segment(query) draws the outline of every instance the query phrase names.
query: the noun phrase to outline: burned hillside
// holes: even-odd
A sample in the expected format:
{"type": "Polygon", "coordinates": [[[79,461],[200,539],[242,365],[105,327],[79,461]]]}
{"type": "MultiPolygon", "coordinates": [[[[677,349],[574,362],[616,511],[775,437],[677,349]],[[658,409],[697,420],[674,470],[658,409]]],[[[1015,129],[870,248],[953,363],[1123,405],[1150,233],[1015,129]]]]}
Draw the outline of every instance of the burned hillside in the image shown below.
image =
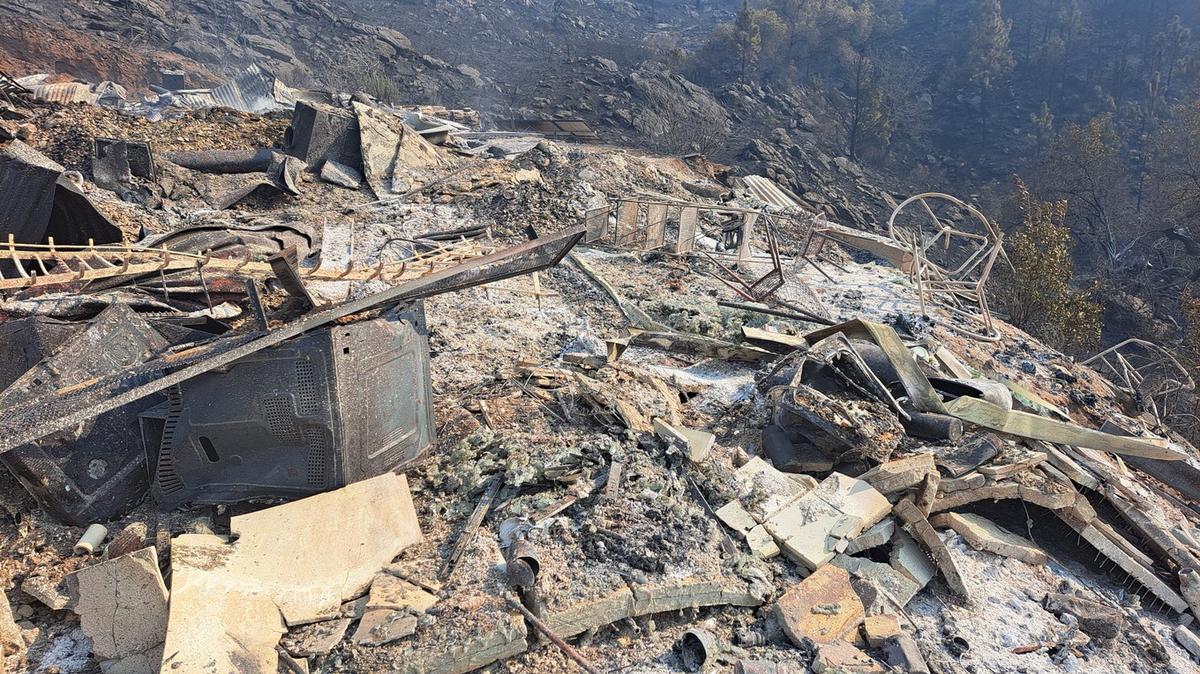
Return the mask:
{"type": "MultiPolygon", "coordinates": [[[[668,43],[698,48],[735,13],[721,3],[401,3],[374,11],[365,3],[241,2],[219,17],[207,2],[83,5],[39,0],[0,9],[15,27],[0,30],[0,250],[0,673],[513,672],[1194,672],[1200,659],[1200,455],[1174,424],[1196,395],[1190,368],[1169,344],[1134,339],[1077,359],[1016,327],[1010,294],[1039,238],[1017,239],[975,198],[878,186],[889,181],[827,144],[804,93],[751,78],[709,87],[655,65],[668,43]],[[463,32],[478,34],[454,64],[435,55],[463,32]],[[512,60],[474,67],[500,44],[512,46],[512,60]],[[389,27],[441,17],[411,39],[389,27]],[[63,37],[42,49],[33,42],[50,25],[63,37]],[[112,60],[97,51],[132,44],[112,60]]],[[[1055,209],[1030,197],[1026,210],[1055,209]]]]}

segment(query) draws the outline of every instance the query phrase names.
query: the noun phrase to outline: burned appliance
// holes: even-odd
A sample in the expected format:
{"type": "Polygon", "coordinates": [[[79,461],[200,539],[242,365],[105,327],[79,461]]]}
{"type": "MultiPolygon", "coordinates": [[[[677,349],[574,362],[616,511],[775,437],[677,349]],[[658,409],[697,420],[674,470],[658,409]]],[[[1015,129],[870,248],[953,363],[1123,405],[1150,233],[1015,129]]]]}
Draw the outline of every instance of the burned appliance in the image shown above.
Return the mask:
{"type": "Polygon", "coordinates": [[[142,415],[142,428],[153,477],[153,492],[164,510],[185,503],[224,503],[264,497],[299,497],[336,488],[401,467],[418,457],[434,443],[427,329],[420,302],[389,311],[380,317],[344,325],[328,325],[183,382],[168,390],[168,402],[142,415]]]}
{"type": "MultiPolygon", "coordinates": [[[[153,397],[106,412],[79,426],[60,431],[0,455],[0,460],[47,511],[63,522],[79,526],[112,519],[143,499],[148,488],[144,451],[138,439],[138,412],[157,402],[153,397]]],[[[1,385],[0,404],[6,407],[51,391],[69,388],[95,377],[121,371],[168,347],[168,340],[127,306],[117,304],[105,310],[88,324],[63,322],[42,318],[25,318],[5,322],[0,328],[1,385]]]]}

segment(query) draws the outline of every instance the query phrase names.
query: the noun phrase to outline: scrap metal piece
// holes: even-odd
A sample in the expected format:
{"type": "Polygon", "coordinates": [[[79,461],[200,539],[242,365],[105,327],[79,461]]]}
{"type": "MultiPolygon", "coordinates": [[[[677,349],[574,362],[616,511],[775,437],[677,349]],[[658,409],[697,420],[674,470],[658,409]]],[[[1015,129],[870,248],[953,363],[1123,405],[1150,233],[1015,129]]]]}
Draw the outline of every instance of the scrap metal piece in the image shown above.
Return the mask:
{"type": "Polygon", "coordinates": [[[504,249],[367,296],[336,305],[285,324],[267,335],[245,334],[219,338],[208,344],[158,358],[127,370],[120,375],[101,378],[95,383],[66,392],[55,392],[13,405],[0,423],[0,453],[138,400],[337,320],[382,305],[392,305],[491,282],[551,267],[558,263],[584,235],[586,229],[581,225],[516,246],[504,249]],[[138,377],[153,376],[152,382],[140,383],[138,377]]]}
{"type": "Polygon", "coordinates": [[[495,122],[496,128],[503,131],[536,133],[557,140],[567,140],[581,142],[595,142],[601,139],[583,119],[555,118],[545,119],[502,119],[495,122]]]}
{"type": "Polygon", "coordinates": [[[295,246],[291,246],[270,258],[268,262],[284,290],[295,299],[301,302],[305,310],[317,307],[316,303],[304,284],[302,277],[298,269],[298,256],[295,246]]]}
{"type": "Polygon", "coordinates": [[[985,341],[998,341],[999,334],[993,323],[987,299],[986,285],[997,259],[1009,260],[1003,250],[1001,230],[976,208],[950,195],[939,193],[922,193],[905,200],[894,209],[888,221],[889,236],[899,244],[913,252],[913,267],[909,273],[917,288],[923,313],[927,315],[925,303],[938,301],[951,313],[951,320],[933,319],[953,330],[985,341]],[[934,212],[940,204],[966,211],[970,217],[964,219],[978,231],[962,229],[947,223],[934,212]],[[963,320],[972,321],[978,326],[974,329],[963,327],[963,320]],[[919,204],[921,213],[914,216],[909,206],[919,204]]]}
{"type": "MultiPolygon", "coordinates": [[[[38,244],[52,237],[54,241],[67,244],[108,243],[121,241],[120,229],[98,210],[76,184],[64,176],[65,168],[19,140],[14,140],[0,147],[0,194],[6,195],[0,202],[0,239],[22,243],[38,244]]],[[[30,275],[21,267],[20,258],[8,258],[22,278],[30,275]]],[[[0,267],[8,275],[8,268],[0,267]]]]}
{"type": "Polygon", "coordinates": [[[1097,370],[1135,401],[1140,411],[1148,411],[1162,423],[1164,413],[1169,413],[1172,400],[1178,393],[1195,390],[1196,384],[1188,370],[1166,349],[1152,342],[1133,337],[1098,353],[1081,363],[1097,370]]]}
{"type": "Polygon", "coordinates": [[[503,483],[503,474],[497,474],[490,478],[482,496],[464,526],[449,554],[438,571],[438,577],[444,580],[452,577],[458,562],[462,555],[470,545],[479,527],[486,516],[496,495],[503,483]]]}
{"type": "Polygon", "coordinates": [[[947,404],[947,411],[952,415],[973,424],[1012,435],[1055,443],[1101,450],[1116,454],[1127,455],[1167,461],[1181,461],[1187,458],[1186,454],[1170,447],[1168,441],[1162,440],[1157,442],[1142,438],[1123,437],[1081,427],[1025,412],[1014,410],[1007,410],[982,400],[968,397],[961,397],[947,404]]]}
{"type": "MultiPolygon", "coordinates": [[[[120,407],[98,416],[94,421],[21,446],[1,456],[0,460],[49,513],[61,521],[81,526],[97,521],[109,521],[143,498],[148,488],[145,454],[138,440],[138,413],[158,401],[152,400],[120,407]]],[[[15,379],[1,382],[0,404],[10,406],[30,396],[54,395],[107,376],[123,376],[126,369],[165,349],[170,342],[126,305],[113,305],[65,340],[54,344],[28,344],[40,361],[17,374],[15,379]],[[52,349],[46,352],[33,351],[40,346],[52,349]]],[[[34,330],[0,330],[0,334],[18,334],[27,338],[44,319],[32,318],[21,321],[34,330]]],[[[149,377],[135,377],[133,383],[149,383],[149,377]]]]}
{"type": "Polygon", "coordinates": [[[545,623],[540,620],[527,608],[511,598],[505,597],[506,602],[510,607],[520,611],[527,621],[536,629],[545,636],[566,655],[589,674],[601,674],[598,670],[585,659],[572,647],[560,637],[545,623]]]}

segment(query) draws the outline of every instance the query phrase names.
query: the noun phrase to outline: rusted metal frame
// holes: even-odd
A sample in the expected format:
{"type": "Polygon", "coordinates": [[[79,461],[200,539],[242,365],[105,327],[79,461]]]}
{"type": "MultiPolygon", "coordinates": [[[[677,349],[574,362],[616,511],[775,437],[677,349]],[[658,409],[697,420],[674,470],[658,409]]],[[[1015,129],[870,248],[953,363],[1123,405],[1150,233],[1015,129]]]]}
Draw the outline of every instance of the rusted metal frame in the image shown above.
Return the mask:
{"type": "MultiPolygon", "coordinates": [[[[3,250],[14,264],[18,276],[13,278],[0,277],[0,290],[12,290],[47,285],[195,269],[198,262],[205,268],[247,275],[269,276],[275,273],[269,264],[245,258],[222,258],[157,249],[137,249],[129,247],[76,247],[72,249],[26,250],[27,244],[14,244],[9,243],[3,250]],[[21,261],[34,260],[43,273],[29,273],[21,261]],[[46,262],[52,262],[68,270],[63,272],[47,271],[46,262]],[[117,262],[105,259],[106,253],[117,262]],[[88,258],[100,267],[93,267],[88,258]]],[[[342,270],[333,270],[319,264],[312,268],[296,268],[300,276],[323,280],[380,280],[395,281],[429,272],[409,268],[416,263],[429,263],[429,270],[458,263],[468,255],[482,255],[486,249],[470,244],[455,247],[445,246],[390,264],[380,263],[373,267],[357,267],[351,262],[342,270]]]]}
{"type": "Polygon", "coordinates": [[[180,352],[174,352],[98,380],[67,395],[50,392],[11,406],[0,420],[0,453],[88,420],[322,326],[383,305],[390,305],[454,291],[552,267],[560,262],[585,234],[585,227],[580,225],[560,232],[474,259],[456,267],[447,268],[367,296],[336,305],[285,324],[269,334],[254,333],[224,336],[180,352]]]}

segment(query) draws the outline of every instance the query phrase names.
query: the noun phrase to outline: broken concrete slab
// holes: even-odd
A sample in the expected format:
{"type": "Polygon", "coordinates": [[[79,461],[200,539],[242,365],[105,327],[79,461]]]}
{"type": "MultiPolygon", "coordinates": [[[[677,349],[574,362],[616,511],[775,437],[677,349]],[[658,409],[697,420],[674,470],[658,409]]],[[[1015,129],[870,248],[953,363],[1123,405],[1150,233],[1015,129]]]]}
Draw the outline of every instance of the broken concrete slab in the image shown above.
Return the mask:
{"type": "Polygon", "coordinates": [[[1012,533],[983,517],[969,513],[940,513],[929,521],[936,528],[949,528],[960,534],[974,549],[984,551],[1019,560],[1032,565],[1044,565],[1048,559],[1046,553],[1027,539],[1012,533]]]}
{"type": "Polygon", "coordinates": [[[863,624],[863,635],[868,645],[872,648],[880,648],[887,639],[902,633],[898,617],[893,614],[880,614],[866,617],[863,624]]]}
{"type": "Polygon", "coordinates": [[[843,641],[839,641],[831,643],[821,644],[811,665],[812,671],[817,674],[884,674],[889,671],[884,665],[850,643],[843,641]]]}
{"type": "Polygon", "coordinates": [[[777,543],[764,526],[760,525],[746,532],[746,541],[752,553],[753,554],[763,560],[769,560],[779,555],[781,551],[777,543]]]}
{"type": "Polygon", "coordinates": [[[323,164],[319,174],[322,180],[337,186],[352,190],[356,190],[360,188],[363,181],[361,174],[356,170],[346,165],[330,159],[323,164]]]}
{"type": "Polygon", "coordinates": [[[923,588],[937,575],[937,569],[928,555],[904,528],[897,531],[889,558],[889,562],[891,566],[923,588]]]}
{"type": "Polygon", "coordinates": [[[873,486],[876,490],[885,495],[897,493],[910,489],[921,483],[925,476],[932,472],[936,471],[934,455],[926,453],[920,453],[912,456],[892,460],[874,467],[861,475],[857,478],[873,486]]]}
{"type": "Polygon", "coordinates": [[[404,549],[423,540],[405,475],[386,474],[330,492],[232,518],[230,527],[237,540],[223,572],[256,582],[259,593],[275,598],[289,626],[337,616],[342,602],[361,594],[369,586],[379,570],[404,549]],[[279,532],[293,532],[298,537],[285,546],[279,532]],[[369,518],[361,516],[365,511],[373,514],[369,518]]]}
{"type": "Polygon", "coordinates": [[[907,498],[897,504],[893,511],[904,525],[906,529],[929,555],[952,591],[963,598],[969,598],[966,586],[948,550],[921,511],[907,498]]]}
{"type": "Polygon", "coordinates": [[[891,540],[896,530],[895,521],[890,518],[886,518],[856,537],[850,540],[845,551],[849,556],[884,545],[891,540]]]}
{"type": "Polygon", "coordinates": [[[81,627],[92,642],[92,650],[106,672],[137,673],[156,673],[161,662],[163,642],[167,631],[168,593],[159,569],[155,548],[149,547],[141,550],[82,569],[74,574],[78,583],[79,597],[75,610],[80,616],[81,627]]]}
{"type": "Polygon", "coordinates": [[[215,535],[185,534],[172,539],[172,600],[162,666],[180,674],[217,671],[274,672],[277,663],[276,646],[285,624],[297,625],[340,616],[342,602],[362,594],[382,567],[410,545],[423,540],[405,477],[391,472],[347,487],[231,519],[230,529],[237,538],[233,543],[215,535]],[[212,588],[224,589],[214,601],[212,588]]]}
{"type": "Polygon", "coordinates": [[[208,674],[237,671],[249,674],[275,674],[278,661],[276,646],[285,630],[283,618],[274,600],[260,592],[254,581],[225,571],[235,554],[232,546],[223,537],[207,534],[183,534],[172,539],[172,583],[166,639],[163,647],[162,670],[180,674],[208,674]]]}
{"type": "Polygon", "coordinates": [[[848,573],[843,569],[829,565],[819,569],[801,582],[789,588],[777,601],[773,608],[773,613],[784,632],[795,645],[802,646],[806,638],[822,645],[837,641],[858,628],[865,616],[863,604],[851,585],[848,573]]]}

